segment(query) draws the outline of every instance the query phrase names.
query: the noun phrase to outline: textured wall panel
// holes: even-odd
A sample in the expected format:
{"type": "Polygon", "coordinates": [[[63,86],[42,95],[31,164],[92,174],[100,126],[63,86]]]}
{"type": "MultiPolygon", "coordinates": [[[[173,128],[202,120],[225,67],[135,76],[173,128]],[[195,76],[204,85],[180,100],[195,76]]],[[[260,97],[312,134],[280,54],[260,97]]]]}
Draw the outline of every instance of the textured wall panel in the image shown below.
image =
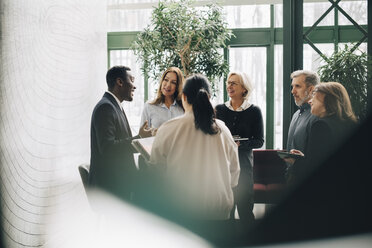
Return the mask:
{"type": "Polygon", "coordinates": [[[43,246],[48,238],[54,235],[49,227],[55,215],[65,215],[75,219],[76,210],[87,206],[86,199],[77,168],[79,164],[89,162],[89,136],[90,118],[93,107],[105,90],[105,76],[107,60],[106,53],[106,1],[96,0],[32,0],[1,0],[1,21],[0,104],[1,111],[0,120],[0,155],[1,163],[0,174],[3,238],[7,247],[36,247],[43,246]]]}

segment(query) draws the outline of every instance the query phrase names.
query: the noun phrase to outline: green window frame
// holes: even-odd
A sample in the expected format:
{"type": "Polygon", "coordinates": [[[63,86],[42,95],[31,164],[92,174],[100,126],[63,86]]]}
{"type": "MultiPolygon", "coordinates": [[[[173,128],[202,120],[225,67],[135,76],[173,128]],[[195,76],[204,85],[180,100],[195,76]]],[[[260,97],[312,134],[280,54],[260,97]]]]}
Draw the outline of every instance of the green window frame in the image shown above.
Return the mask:
{"type": "MultiPolygon", "coordinates": [[[[229,47],[266,47],[267,51],[266,86],[266,121],[265,125],[266,133],[266,149],[272,149],[274,145],[274,69],[274,45],[283,44],[283,27],[274,27],[274,12],[275,5],[270,5],[270,27],[266,28],[249,28],[231,29],[235,37],[227,42],[228,48],[224,48],[224,57],[229,62],[229,47]]],[[[333,43],[336,50],[339,43],[354,42],[359,42],[365,35],[353,25],[338,25],[337,20],[334,26],[308,27],[303,27],[303,32],[305,35],[310,28],[312,30],[307,35],[313,44],[320,43],[333,43]]],[[[110,65],[110,51],[115,50],[128,50],[139,32],[108,32],[107,38],[108,68],[110,65]]],[[[144,85],[145,94],[144,101],[148,101],[148,78],[145,74],[144,85]]],[[[227,94],[225,88],[223,98],[227,101],[227,94]]],[[[283,105],[284,110],[289,109],[286,102],[283,105]]],[[[365,30],[369,29],[367,25],[360,25],[365,30]]],[[[288,91],[288,85],[282,89],[288,91]]],[[[304,44],[309,44],[305,38],[304,44]]],[[[283,54],[283,59],[286,59],[286,54],[283,54]]],[[[284,144],[286,139],[282,139],[284,144]]],[[[287,82],[283,82],[285,85],[287,82]]]]}

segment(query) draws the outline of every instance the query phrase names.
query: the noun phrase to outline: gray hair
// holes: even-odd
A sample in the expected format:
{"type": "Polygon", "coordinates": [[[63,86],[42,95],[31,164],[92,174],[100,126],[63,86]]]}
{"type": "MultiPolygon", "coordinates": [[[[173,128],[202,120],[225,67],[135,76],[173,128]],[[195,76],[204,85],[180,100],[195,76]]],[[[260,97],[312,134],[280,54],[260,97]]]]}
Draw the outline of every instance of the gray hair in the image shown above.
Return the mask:
{"type": "Polygon", "coordinates": [[[238,76],[240,82],[239,82],[244,89],[248,91],[243,95],[243,97],[247,101],[250,95],[253,90],[253,87],[251,81],[249,77],[246,73],[237,71],[235,72],[230,72],[227,78],[227,82],[229,78],[234,75],[238,76]]]}
{"type": "Polygon", "coordinates": [[[315,72],[310,71],[306,70],[298,70],[291,73],[291,79],[298,77],[302,75],[306,76],[305,77],[305,82],[307,86],[307,87],[312,86],[316,86],[320,81],[318,74],[315,72]]]}

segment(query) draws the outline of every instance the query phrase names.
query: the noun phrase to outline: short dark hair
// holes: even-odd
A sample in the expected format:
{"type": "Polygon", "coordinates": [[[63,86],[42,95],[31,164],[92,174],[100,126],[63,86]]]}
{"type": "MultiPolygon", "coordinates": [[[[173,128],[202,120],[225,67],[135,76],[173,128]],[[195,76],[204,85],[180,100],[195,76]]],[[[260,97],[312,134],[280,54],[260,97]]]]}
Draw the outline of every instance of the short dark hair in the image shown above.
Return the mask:
{"type": "Polygon", "coordinates": [[[106,77],[106,81],[109,89],[111,89],[114,87],[117,78],[120,78],[125,81],[127,76],[127,71],[128,71],[132,70],[128,67],[126,66],[112,66],[107,72],[106,77]]]}

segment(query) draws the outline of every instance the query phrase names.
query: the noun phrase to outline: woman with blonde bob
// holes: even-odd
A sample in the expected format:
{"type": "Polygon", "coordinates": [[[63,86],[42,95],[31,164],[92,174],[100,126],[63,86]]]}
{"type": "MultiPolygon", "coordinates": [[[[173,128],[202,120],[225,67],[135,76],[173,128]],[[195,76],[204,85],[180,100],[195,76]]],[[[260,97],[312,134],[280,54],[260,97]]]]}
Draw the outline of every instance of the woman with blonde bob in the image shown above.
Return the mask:
{"type": "Polygon", "coordinates": [[[184,79],[183,73],[179,68],[175,67],[170,67],[163,73],[159,83],[159,89],[158,87],[157,95],[155,99],[146,103],[145,104],[142,114],[140,126],[141,126],[147,121],[149,127],[158,128],[162,124],[167,121],[178,116],[183,115],[184,111],[181,98],[184,79]]]}
{"type": "Polygon", "coordinates": [[[289,152],[301,155],[300,159],[285,159],[289,163],[293,165],[289,167],[288,174],[289,183],[294,183],[303,177],[313,169],[321,164],[327,157],[331,155],[344,140],[346,138],[350,135],[350,133],[357,123],[357,119],[353,112],[349,96],[344,86],[337,82],[328,82],[326,83],[321,83],[315,87],[312,98],[309,102],[311,106],[311,113],[319,118],[319,120],[315,121],[311,126],[309,139],[305,147],[305,151],[301,151],[293,149],[289,152]]]}
{"type": "MultiPolygon", "coordinates": [[[[263,120],[260,108],[258,106],[254,105],[249,102],[249,97],[253,89],[251,82],[247,74],[242,72],[231,72],[228,76],[226,84],[226,89],[229,96],[230,100],[225,103],[216,106],[216,117],[224,122],[234,137],[238,147],[240,165],[241,171],[238,185],[234,192],[236,204],[240,219],[244,221],[250,221],[254,220],[253,209],[253,154],[252,149],[261,147],[264,141],[263,134],[263,120]]],[[[232,219],[234,217],[235,207],[231,214],[232,219]]]]}

